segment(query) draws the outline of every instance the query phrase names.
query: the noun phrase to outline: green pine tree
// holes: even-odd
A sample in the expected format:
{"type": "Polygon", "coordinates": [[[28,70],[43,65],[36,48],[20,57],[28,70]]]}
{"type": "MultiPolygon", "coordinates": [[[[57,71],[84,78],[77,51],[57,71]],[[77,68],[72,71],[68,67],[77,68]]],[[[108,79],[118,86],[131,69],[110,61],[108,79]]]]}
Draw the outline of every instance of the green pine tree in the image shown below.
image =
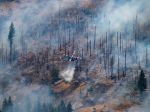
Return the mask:
{"type": "Polygon", "coordinates": [[[54,112],[54,108],[50,103],[49,108],[49,112],[54,112]]]}
{"type": "Polygon", "coordinates": [[[12,61],[12,53],[13,39],[15,34],[15,30],[14,25],[15,24],[11,23],[9,30],[8,38],[10,50],[9,56],[10,64],[12,61]]]}
{"type": "Polygon", "coordinates": [[[42,106],[42,112],[48,112],[48,109],[46,104],[44,103],[42,106]]]}
{"type": "Polygon", "coordinates": [[[5,98],[2,105],[2,112],[12,112],[13,110],[12,106],[13,107],[12,101],[10,96],[8,99],[8,100],[5,98]]]}
{"type": "Polygon", "coordinates": [[[2,106],[2,112],[6,112],[7,110],[8,103],[6,97],[3,101],[2,106]]]}
{"type": "Polygon", "coordinates": [[[73,111],[71,103],[70,102],[67,106],[67,112],[72,112],[73,111]]]}
{"type": "Polygon", "coordinates": [[[67,109],[63,100],[62,100],[59,106],[58,107],[59,112],[67,112],[67,109]]]}
{"type": "Polygon", "coordinates": [[[8,101],[8,105],[10,106],[14,105],[12,103],[12,100],[10,96],[9,95],[8,101]]]}
{"type": "Polygon", "coordinates": [[[147,83],[145,75],[143,70],[141,70],[141,71],[138,82],[138,88],[141,93],[144,92],[147,87],[147,83]]]}
{"type": "Polygon", "coordinates": [[[53,68],[51,72],[52,76],[52,84],[53,84],[58,81],[60,80],[59,75],[59,70],[55,68],[54,69],[53,68]]]}
{"type": "Polygon", "coordinates": [[[8,111],[6,112],[13,112],[13,105],[11,97],[9,96],[7,103],[9,103],[7,105],[7,109],[8,111]]]}

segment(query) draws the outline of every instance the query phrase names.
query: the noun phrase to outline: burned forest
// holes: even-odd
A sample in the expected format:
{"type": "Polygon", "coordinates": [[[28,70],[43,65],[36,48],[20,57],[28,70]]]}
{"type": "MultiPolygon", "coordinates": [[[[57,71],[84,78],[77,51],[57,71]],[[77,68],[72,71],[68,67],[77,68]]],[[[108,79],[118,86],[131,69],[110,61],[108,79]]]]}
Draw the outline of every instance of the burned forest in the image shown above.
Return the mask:
{"type": "Polygon", "coordinates": [[[0,112],[149,112],[150,98],[150,17],[149,13],[150,9],[150,4],[149,0],[82,0],[0,0],[0,112]]]}

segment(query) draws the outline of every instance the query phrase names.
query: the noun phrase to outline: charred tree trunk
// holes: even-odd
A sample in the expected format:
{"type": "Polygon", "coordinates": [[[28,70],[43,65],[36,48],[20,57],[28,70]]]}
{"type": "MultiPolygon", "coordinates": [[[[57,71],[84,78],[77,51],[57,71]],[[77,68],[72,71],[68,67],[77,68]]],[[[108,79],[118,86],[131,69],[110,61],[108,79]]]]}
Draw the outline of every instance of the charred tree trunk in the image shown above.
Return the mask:
{"type": "Polygon", "coordinates": [[[52,69],[54,69],[54,61],[55,53],[55,49],[53,50],[52,63],[52,69]]]}
{"type": "Polygon", "coordinates": [[[121,32],[120,34],[120,53],[122,49],[121,47],[122,45],[122,41],[121,32]]]}
{"type": "Polygon", "coordinates": [[[126,76],[127,65],[126,61],[127,53],[126,49],[128,48],[125,48],[125,70],[124,75],[126,76]]]}
{"type": "Polygon", "coordinates": [[[145,62],[146,60],[145,65],[147,68],[148,64],[148,50],[146,46],[146,53],[145,62]]]}
{"type": "Polygon", "coordinates": [[[93,47],[95,51],[96,48],[96,27],[95,25],[94,32],[94,40],[93,47]]]}
{"type": "Polygon", "coordinates": [[[83,52],[84,52],[82,47],[82,61],[84,57],[83,52]]]}
{"type": "Polygon", "coordinates": [[[75,42],[74,37],[73,35],[73,41],[72,39],[73,43],[73,44],[72,52],[73,50],[72,54],[74,51],[75,43],[74,45],[75,42]]]}
{"type": "Polygon", "coordinates": [[[91,53],[92,48],[91,41],[90,39],[90,58],[92,54],[91,53]]]}
{"type": "Polygon", "coordinates": [[[113,73],[114,65],[114,57],[112,55],[111,59],[111,63],[110,61],[111,67],[111,77],[113,77],[113,73]]]}
{"type": "Polygon", "coordinates": [[[120,78],[119,74],[120,66],[120,60],[118,55],[118,81],[120,78]]]}
{"type": "Polygon", "coordinates": [[[108,45],[107,47],[108,42],[107,37],[108,39],[107,35],[107,31],[106,34],[106,44],[105,48],[106,46],[105,51],[106,53],[107,49],[108,45]]]}
{"type": "Polygon", "coordinates": [[[88,38],[88,33],[87,35],[87,53],[89,51],[89,47],[88,42],[89,41],[88,38]]]}
{"type": "Polygon", "coordinates": [[[118,45],[118,31],[117,33],[117,47],[118,45]]]}
{"type": "Polygon", "coordinates": [[[71,36],[70,32],[71,33],[70,28],[69,27],[69,43],[70,45],[71,36]]]}

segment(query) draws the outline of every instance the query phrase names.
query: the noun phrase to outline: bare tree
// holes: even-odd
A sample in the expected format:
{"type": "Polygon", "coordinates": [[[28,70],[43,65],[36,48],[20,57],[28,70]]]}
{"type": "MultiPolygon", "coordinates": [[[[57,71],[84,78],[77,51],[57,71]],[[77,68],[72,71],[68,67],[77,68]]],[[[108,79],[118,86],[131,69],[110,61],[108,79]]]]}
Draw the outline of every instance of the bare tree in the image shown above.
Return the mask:
{"type": "Polygon", "coordinates": [[[89,49],[88,41],[90,40],[88,40],[89,38],[87,33],[87,53],[89,49]]]}
{"type": "Polygon", "coordinates": [[[93,47],[95,51],[96,45],[96,25],[94,28],[94,40],[93,47]]]}
{"type": "Polygon", "coordinates": [[[115,60],[114,56],[112,56],[110,61],[111,71],[111,78],[113,76],[114,64],[114,58],[115,60]]]}
{"type": "Polygon", "coordinates": [[[91,49],[92,50],[91,46],[92,48],[91,41],[90,39],[90,58],[91,56],[91,51],[92,53],[91,49]]]}
{"type": "Polygon", "coordinates": [[[119,77],[120,65],[120,60],[118,55],[118,81],[120,77],[119,77]]]}
{"type": "Polygon", "coordinates": [[[145,59],[146,62],[145,63],[146,68],[148,65],[148,50],[146,46],[146,50],[145,59]]]}

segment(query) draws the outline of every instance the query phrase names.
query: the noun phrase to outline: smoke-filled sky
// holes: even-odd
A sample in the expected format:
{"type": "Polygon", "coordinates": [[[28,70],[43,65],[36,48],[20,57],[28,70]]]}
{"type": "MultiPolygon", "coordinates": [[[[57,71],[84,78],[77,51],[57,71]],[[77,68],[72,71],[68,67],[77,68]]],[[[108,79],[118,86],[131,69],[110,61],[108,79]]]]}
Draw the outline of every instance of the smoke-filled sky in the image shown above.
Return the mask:
{"type": "MultiPolygon", "coordinates": [[[[141,32],[140,38],[145,39],[143,38],[146,34],[146,40],[138,41],[138,46],[137,44],[138,50],[139,61],[140,59],[141,61],[144,55],[145,57],[145,47],[148,47],[149,50],[148,44],[147,46],[146,42],[148,43],[150,42],[149,37],[149,27],[150,17],[148,13],[150,9],[150,2],[147,1],[149,0],[143,0],[139,1],[135,0],[112,0],[108,2],[108,4],[103,9],[102,13],[100,13],[100,16],[95,21],[96,23],[99,19],[100,20],[98,25],[99,29],[102,29],[102,32],[105,32],[109,30],[112,32],[121,32],[124,40],[125,40],[125,43],[135,43],[132,41],[128,42],[128,39],[134,38],[133,29],[133,24],[134,26],[136,19],[139,29],[140,34],[141,32]]],[[[132,62],[132,58],[131,61],[129,58],[130,62],[132,62]]]]}
{"type": "MultiPolygon", "coordinates": [[[[135,0],[110,0],[107,5],[108,6],[104,7],[102,13],[99,15],[103,15],[108,19],[106,20],[110,21],[110,25],[112,26],[112,30],[115,30],[120,31],[124,30],[124,26],[127,25],[129,24],[127,23],[133,22],[136,18],[137,15],[139,20],[140,25],[143,25],[149,22],[150,18],[148,14],[149,10],[150,2],[149,4],[148,0],[143,0],[139,1],[135,0]]],[[[102,20],[99,22],[103,22],[102,20]]]]}
{"type": "MultiPolygon", "coordinates": [[[[57,13],[58,15],[59,10],[63,11],[63,10],[73,6],[77,5],[82,7],[89,6],[89,4],[94,4],[92,0],[41,0],[43,1],[35,0],[30,1],[28,0],[20,0],[22,1],[18,4],[12,5],[13,9],[10,9],[10,13],[8,13],[8,21],[6,21],[1,34],[1,38],[4,38],[4,42],[6,43],[7,37],[6,39],[9,30],[9,26],[11,22],[14,22],[16,30],[16,40],[18,40],[21,36],[21,32],[26,33],[27,33],[31,30],[35,29],[36,31],[37,32],[41,30],[42,26],[50,23],[51,17],[56,15],[57,13]]],[[[96,6],[98,7],[99,6],[99,10],[97,11],[98,17],[96,17],[94,23],[98,28],[98,32],[104,32],[108,31],[110,25],[110,30],[113,31],[123,32],[125,30],[132,30],[132,22],[135,21],[137,15],[138,21],[142,29],[145,25],[149,24],[150,17],[149,16],[149,9],[150,3],[146,0],[136,1],[138,0],[107,0],[105,6],[102,7],[100,4],[96,6]]],[[[99,0],[95,0],[96,3],[102,3],[104,2],[99,2],[99,0]]],[[[26,34],[25,34],[25,36],[30,36],[26,34]]],[[[39,35],[34,35],[37,36],[39,35]]]]}
{"type": "MultiPolygon", "coordinates": [[[[18,40],[21,36],[21,33],[26,33],[30,31],[31,30],[35,29],[37,33],[39,31],[40,33],[41,28],[38,26],[47,24],[51,23],[50,22],[51,17],[58,13],[59,10],[63,10],[66,8],[70,7],[75,3],[74,0],[60,0],[62,1],[56,0],[48,0],[40,1],[34,0],[30,1],[26,0],[22,0],[19,4],[11,5],[10,6],[10,10],[7,10],[11,13],[8,13],[8,19],[5,23],[2,29],[2,33],[1,37],[5,37],[4,40],[4,41],[7,45],[7,37],[9,29],[10,23],[13,22],[15,26],[16,32],[15,40],[18,41],[18,40]],[[36,28],[37,26],[40,28],[36,28]]],[[[25,36],[27,35],[25,34],[24,34],[25,36]]],[[[29,36],[28,38],[30,38],[29,36]]]]}

